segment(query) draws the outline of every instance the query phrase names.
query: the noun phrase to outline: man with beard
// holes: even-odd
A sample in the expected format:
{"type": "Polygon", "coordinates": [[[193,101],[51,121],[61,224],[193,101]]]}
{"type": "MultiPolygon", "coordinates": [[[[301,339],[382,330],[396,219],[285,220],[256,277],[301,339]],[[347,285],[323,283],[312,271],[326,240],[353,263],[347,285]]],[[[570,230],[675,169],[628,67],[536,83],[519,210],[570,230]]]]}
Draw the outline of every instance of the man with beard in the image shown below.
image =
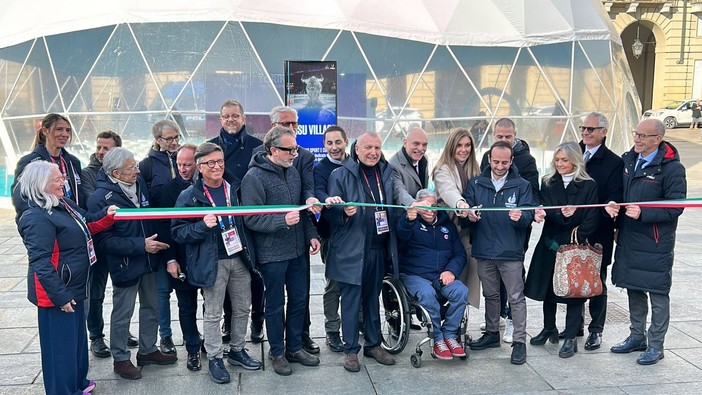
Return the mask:
{"type": "Polygon", "coordinates": [[[82,184],[87,196],[90,196],[96,187],[96,181],[98,172],[102,166],[103,158],[108,151],[113,148],[122,146],[122,139],[118,134],[110,130],[107,130],[99,133],[96,138],[96,150],[90,157],[89,165],[82,169],[82,184]]]}
{"type": "MultiPolygon", "coordinates": [[[[265,319],[273,368],[278,375],[291,375],[292,371],[289,362],[297,362],[307,366],[319,365],[319,358],[304,351],[302,343],[302,335],[309,292],[308,271],[305,255],[318,253],[321,246],[315,229],[308,214],[294,210],[284,214],[268,214],[247,216],[244,220],[246,225],[252,232],[257,266],[261,271],[265,287],[265,319]],[[284,313],[287,289],[287,309],[284,313]]],[[[296,142],[295,131],[283,126],[275,126],[264,137],[265,152],[258,152],[252,159],[249,170],[242,181],[241,190],[242,204],[246,206],[287,205],[302,205],[302,183],[300,175],[293,165],[299,149],[296,142]]]]}
{"type": "Polygon", "coordinates": [[[426,132],[418,126],[411,129],[403,140],[402,146],[398,152],[390,158],[388,162],[392,166],[394,181],[394,199],[397,204],[401,204],[405,206],[410,206],[415,200],[414,198],[419,190],[427,187],[428,179],[428,162],[425,156],[428,145],[428,138],[426,132]]]}
{"type": "MultiPolygon", "coordinates": [[[[348,144],[348,139],[344,130],[339,126],[329,126],[324,133],[324,142],[328,155],[314,167],[314,179],[316,198],[327,203],[340,203],[340,198],[328,196],[328,179],[333,170],[341,166],[348,156],[345,150],[348,144]]],[[[340,327],[339,304],[340,292],[337,283],[327,277],[323,297],[325,320],[326,343],[333,352],[343,352],[343,344],[340,337],[340,327]]],[[[322,261],[326,264],[326,256],[329,250],[330,223],[326,218],[326,209],[323,208],[317,227],[322,243],[322,261]]]]}
{"type": "MultiPolygon", "coordinates": [[[[387,269],[398,270],[397,247],[395,236],[394,210],[380,207],[333,206],[328,209],[328,219],[331,225],[330,248],[326,266],[326,277],[337,282],[341,293],[341,314],[345,359],[343,365],[347,371],[360,372],[360,366],[357,355],[361,348],[359,341],[359,308],[363,310],[365,344],[364,356],[372,358],[383,365],[394,365],[395,359],[381,347],[381,336],[379,306],[379,298],[383,277],[387,269]]],[[[352,157],[330,174],[328,190],[329,195],[337,197],[337,202],[357,202],[394,205],[392,168],[382,156],[381,138],[378,134],[369,132],[361,135],[352,147],[352,157]]]]}

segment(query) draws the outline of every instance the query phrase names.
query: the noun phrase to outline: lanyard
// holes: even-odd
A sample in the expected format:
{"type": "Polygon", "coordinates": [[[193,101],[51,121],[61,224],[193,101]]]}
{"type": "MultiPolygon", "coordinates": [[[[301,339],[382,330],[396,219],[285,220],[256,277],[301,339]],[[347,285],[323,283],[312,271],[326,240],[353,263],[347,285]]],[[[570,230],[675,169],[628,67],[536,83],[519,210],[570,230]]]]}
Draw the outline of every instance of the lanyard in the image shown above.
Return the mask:
{"type": "MultiPolygon", "coordinates": [[[[226,202],[227,207],[231,207],[231,202],[229,192],[230,187],[229,183],[225,180],[223,180],[224,187],[224,191],[226,202]]],[[[217,207],[207,187],[203,180],[202,182],[203,189],[206,196],[210,202],[213,207],[217,207]]],[[[226,231],[226,227],[225,227],[221,216],[218,214],[217,218],[222,231],[226,231]]],[[[228,219],[231,228],[235,227],[234,226],[233,217],[229,214],[228,219]]]]}
{"type": "Polygon", "coordinates": [[[63,206],[69,214],[76,222],[79,226],[85,235],[86,241],[90,241],[91,238],[90,231],[87,225],[80,214],[70,207],[70,205],[66,203],[64,199],[59,200],[63,206]]]}
{"type": "Polygon", "coordinates": [[[171,179],[175,179],[176,177],[176,172],[174,166],[173,167],[173,162],[171,158],[171,155],[168,151],[167,153],[167,157],[169,164],[171,175],[171,179]]]}
{"type": "MultiPolygon", "coordinates": [[[[67,197],[71,198],[72,194],[72,192],[68,187],[67,189],[66,184],[68,181],[68,177],[66,164],[64,159],[62,155],[59,152],[59,156],[60,166],[61,172],[64,178],[64,193],[65,193],[67,197]]],[[[52,163],[57,164],[53,157],[54,156],[49,155],[50,159],[51,159],[52,163]]]]}
{"type": "Polygon", "coordinates": [[[376,183],[378,188],[380,201],[378,202],[375,197],[373,191],[371,187],[368,179],[364,171],[361,171],[362,174],[364,178],[369,189],[371,195],[373,199],[374,203],[384,204],[383,191],[379,181],[379,175],[377,169],[375,169],[375,177],[376,183]]]}

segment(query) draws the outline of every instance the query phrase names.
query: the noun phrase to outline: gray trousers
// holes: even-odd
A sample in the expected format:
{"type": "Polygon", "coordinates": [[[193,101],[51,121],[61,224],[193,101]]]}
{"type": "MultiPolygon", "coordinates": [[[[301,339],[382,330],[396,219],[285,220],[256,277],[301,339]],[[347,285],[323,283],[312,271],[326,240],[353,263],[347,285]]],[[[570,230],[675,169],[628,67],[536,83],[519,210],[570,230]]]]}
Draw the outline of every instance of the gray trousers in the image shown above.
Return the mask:
{"type": "Polygon", "coordinates": [[[214,285],[209,288],[203,288],[204,308],[203,325],[204,345],[209,359],[222,358],[223,354],[223,347],[220,327],[222,318],[225,292],[228,291],[232,308],[231,327],[231,335],[230,348],[236,352],[241,351],[244,347],[251,302],[251,279],[249,270],[238,256],[230,259],[222,259],[218,260],[217,276],[214,285]]]}
{"type": "Polygon", "coordinates": [[[670,299],[668,294],[649,293],[642,291],[627,289],[630,319],[630,335],[636,339],[643,339],[646,335],[646,323],[648,312],[648,300],[650,297],[651,307],[651,323],[648,329],[648,346],[663,350],[665,336],[668,330],[670,314],[670,299]]]}
{"type": "Polygon", "coordinates": [[[338,283],[336,281],[326,278],[326,282],[323,297],[323,304],[325,319],[325,331],[328,333],[339,333],[341,324],[341,319],[339,314],[339,310],[341,293],[338,283]]]}
{"type": "Polygon", "coordinates": [[[522,275],[523,269],[523,261],[512,261],[484,260],[478,259],[478,273],[482,286],[483,295],[485,299],[485,309],[486,331],[493,332],[499,332],[500,307],[500,279],[504,282],[512,311],[512,317],[514,328],[514,342],[526,343],[526,303],[524,293],[524,283],[522,275]]]}
{"type": "Polygon", "coordinates": [[[113,286],[113,308],[111,316],[110,341],[110,349],[115,362],[130,360],[131,354],[127,345],[129,333],[130,320],[134,312],[137,292],[139,296],[139,346],[138,353],[143,355],[151,353],[157,350],[156,346],[158,326],[158,313],[156,272],[150,272],[140,276],[137,284],[125,288],[113,286]]]}

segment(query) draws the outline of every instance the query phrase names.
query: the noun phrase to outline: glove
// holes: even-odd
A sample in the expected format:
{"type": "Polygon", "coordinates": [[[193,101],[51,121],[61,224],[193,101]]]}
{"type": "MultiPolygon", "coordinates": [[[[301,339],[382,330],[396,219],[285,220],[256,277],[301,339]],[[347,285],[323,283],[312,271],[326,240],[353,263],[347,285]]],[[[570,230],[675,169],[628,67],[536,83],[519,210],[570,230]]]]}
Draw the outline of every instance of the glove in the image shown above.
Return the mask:
{"type": "Polygon", "coordinates": [[[551,242],[548,246],[549,249],[555,252],[557,252],[559,248],[559,245],[557,241],[553,240],[551,240],[551,242]]]}

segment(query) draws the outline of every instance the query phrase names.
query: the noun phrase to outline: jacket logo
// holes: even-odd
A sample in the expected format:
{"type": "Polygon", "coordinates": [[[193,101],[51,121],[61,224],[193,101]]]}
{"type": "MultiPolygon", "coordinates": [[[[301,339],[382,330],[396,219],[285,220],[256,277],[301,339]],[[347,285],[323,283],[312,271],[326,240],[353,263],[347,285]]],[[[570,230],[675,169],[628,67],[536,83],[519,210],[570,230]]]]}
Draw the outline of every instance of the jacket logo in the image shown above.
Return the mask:
{"type": "Polygon", "coordinates": [[[141,207],[148,207],[149,205],[149,203],[145,196],[142,193],[141,198],[141,207]]]}
{"type": "Polygon", "coordinates": [[[426,232],[428,231],[426,226],[425,225],[420,223],[420,230],[426,232]]]}
{"type": "Polygon", "coordinates": [[[513,192],[512,196],[510,196],[505,204],[505,208],[506,207],[512,208],[517,206],[516,203],[517,199],[516,196],[516,192],[513,192]]]}
{"type": "Polygon", "coordinates": [[[440,226],[440,231],[445,234],[448,234],[449,232],[448,228],[447,228],[443,226],[441,228],[440,226]]]}
{"type": "Polygon", "coordinates": [[[105,200],[109,200],[112,196],[112,191],[109,191],[105,196],[105,200]]]}
{"type": "Polygon", "coordinates": [[[655,176],[653,175],[647,175],[646,178],[653,180],[655,180],[655,176]]]}

